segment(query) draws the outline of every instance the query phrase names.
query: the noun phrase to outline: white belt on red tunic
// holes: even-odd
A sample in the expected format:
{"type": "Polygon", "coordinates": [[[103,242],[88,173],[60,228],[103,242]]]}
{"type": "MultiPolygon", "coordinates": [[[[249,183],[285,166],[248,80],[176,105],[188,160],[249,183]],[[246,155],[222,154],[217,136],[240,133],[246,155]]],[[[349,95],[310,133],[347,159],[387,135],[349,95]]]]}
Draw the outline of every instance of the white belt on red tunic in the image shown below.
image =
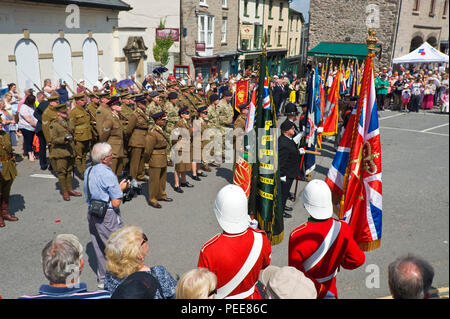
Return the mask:
{"type": "MultiPolygon", "coordinates": [[[[307,259],[302,263],[306,273],[310,270],[320,262],[327,253],[335,241],[339,234],[341,225],[339,221],[333,220],[332,225],[325,238],[317,250],[307,259]]],[[[333,278],[337,273],[337,268],[333,273],[326,277],[315,279],[319,282],[325,282],[333,278]]]]}
{"type": "Polygon", "coordinates": [[[231,299],[238,298],[245,298],[253,294],[254,290],[254,284],[251,289],[245,292],[232,296],[228,296],[246,277],[250,272],[253,268],[259,258],[262,249],[263,241],[262,233],[252,232],[254,236],[254,240],[252,248],[245,262],[241,268],[235,276],[227,283],[221,287],[217,289],[216,299],[222,299],[227,298],[231,299]]]}

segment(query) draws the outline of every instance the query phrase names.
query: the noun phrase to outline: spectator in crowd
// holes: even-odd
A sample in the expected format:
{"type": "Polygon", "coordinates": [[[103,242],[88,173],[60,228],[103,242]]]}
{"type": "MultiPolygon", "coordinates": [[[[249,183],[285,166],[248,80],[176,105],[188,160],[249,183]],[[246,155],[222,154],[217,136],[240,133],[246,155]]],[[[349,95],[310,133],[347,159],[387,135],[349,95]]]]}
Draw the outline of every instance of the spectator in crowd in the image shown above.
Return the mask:
{"type": "Polygon", "coordinates": [[[178,282],[176,289],[176,299],[214,299],[217,292],[216,286],[217,284],[217,276],[212,272],[205,268],[196,268],[184,273],[178,282]]]}
{"type": "Polygon", "coordinates": [[[57,87],[58,86],[52,86],[52,84],[51,79],[46,79],[45,78],[44,83],[43,91],[47,98],[48,97],[55,91],[56,91],[57,87]]]}
{"type": "Polygon", "coordinates": [[[422,105],[423,109],[433,109],[434,105],[434,99],[436,88],[433,79],[428,78],[428,80],[425,84],[423,93],[424,95],[423,101],[422,105]]]}
{"type": "Polygon", "coordinates": [[[449,88],[447,87],[443,93],[442,93],[440,98],[441,102],[440,101],[441,109],[441,113],[449,113],[449,88]]]}
{"type": "Polygon", "coordinates": [[[417,76],[414,82],[410,85],[411,91],[410,107],[410,111],[414,112],[418,112],[421,104],[422,85],[421,80],[419,76],[417,76]]]}
{"type": "Polygon", "coordinates": [[[83,248],[76,236],[69,234],[58,235],[54,240],[47,243],[42,252],[42,266],[44,275],[50,284],[45,284],[40,287],[37,295],[24,295],[19,299],[101,299],[110,298],[110,293],[104,290],[88,291],[85,283],[80,282],[80,278],[84,265],[84,261],[82,252],[83,248]]]}
{"type": "Polygon", "coordinates": [[[2,120],[2,129],[10,135],[11,143],[12,147],[17,145],[16,132],[16,123],[15,118],[10,112],[6,110],[6,103],[2,100],[0,100],[0,116],[2,120]]]}
{"type": "Polygon", "coordinates": [[[162,266],[148,267],[145,263],[145,259],[149,252],[149,246],[148,239],[140,227],[131,225],[127,225],[111,234],[106,244],[105,250],[107,271],[105,281],[105,289],[109,291],[113,294],[121,282],[130,275],[136,272],[146,272],[154,277],[161,288],[157,287],[157,291],[155,295],[155,299],[168,299],[173,298],[175,294],[176,282],[167,270],[162,266]]]}
{"type": "Polygon", "coordinates": [[[36,125],[38,120],[34,116],[34,107],[36,99],[34,95],[29,95],[26,99],[24,104],[20,107],[19,116],[18,129],[20,129],[23,135],[24,143],[24,148],[25,152],[28,156],[29,162],[34,162],[35,158],[34,159],[33,146],[32,148],[36,125]]]}
{"type": "Polygon", "coordinates": [[[407,84],[407,81],[401,74],[393,84],[393,110],[402,110],[402,94],[405,84],[407,84]]]}
{"type": "Polygon", "coordinates": [[[92,242],[97,259],[97,273],[98,287],[103,289],[106,270],[106,266],[104,250],[107,240],[112,233],[123,226],[120,210],[120,206],[124,191],[129,183],[125,179],[119,183],[116,176],[112,171],[110,167],[112,163],[112,150],[111,145],[104,143],[98,143],[94,145],[91,154],[92,166],[85,171],[84,176],[84,194],[87,194],[87,203],[89,207],[87,217],[92,242]],[[99,216],[91,212],[92,204],[92,200],[102,201],[106,203],[107,209],[103,216],[99,216]]]}
{"type": "Polygon", "coordinates": [[[378,110],[384,110],[386,98],[388,92],[389,82],[387,79],[387,77],[386,73],[382,72],[375,80],[376,97],[377,101],[378,110]]]}
{"type": "Polygon", "coordinates": [[[388,269],[389,283],[389,287],[391,294],[394,299],[427,299],[429,296],[429,291],[431,287],[434,276],[434,269],[428,262],[420,257],[410,254],[397,258],[394,262],[390,263],[388,269]]]}
{"type": "Polygon", "coordinates": [[[6,92],[4,96],[3,101],[5,105],[5,110],[11,113],[13,110],[13,95],[10,91],[6,92]]]}
{"type": "Polygon", "coordinates": [[[217,292],[216,299],[230,298],[247,299],[261,299],[261,295],[256,287],[260,272],[270,264],[271,248],[270,243],[264,231],[250,228],[250,218],[248,214],[248,204],[246,194],[240,186],[230,184],[222,188],[217,195],[214,205],[214,211],[219,224],[223,230],[222,234],[217,235],[202,246],[197,267],[208,269],[217,275],[217,292]],[[246,266],[247,271],[241,276],[237,276],[248,257],[252,262],[246,266]]]}
{"type": "Polygon", "coordinates": [[[401,102],[402,102],[400,111],[403,112],[409,112],[408,107],[408,105],[410,101],[411,96],[411,92],[410,88],[408,84],[404,84],[403,89],[401,95],[401,102]]]}
{"type": "Polygon", "coordinates": [[[9,84],[8,85],[8,93],[9,91],[12,95],[12,99],[11,103],[12,107],[12,112],[14,115],[17,111],[17,108],[18,104],[21,99],[21,98],[18,92],[17,91],[17,87],[15,83],[11,83],[9,84]]]}
{"type": "Polygon", "coordinates": [[[312,280],[306,277],[304,273],[293,267],[289,266],[279,267],[271,265],[262,271],[262,281],[265,287],[266,299],[317,299],[317,292],[314,284],[312,280]]]}
{"type": "Polygon", "coordinates": [[[59,97],[59,104],[66,104],[69,98],[69,94],[67,90],[65,82],[62,82],[59,87],[56,91],[59,97]]]}
{"type": "Polygon", "coordinates": [[[138,271],[133,273],[124,279],[117,287],[111,297],[111,299],[156,299],[156,295],[158,291],[159,285],[158,281],[151,274],[144,271],[138,271]]]}
{"type": "Polygon", "coordinates": [[[333,219],[333,210],[332,197],[330,189],[324,181],[315,179],[309,182],[304,189],[301,197],[305,208],[310,215],[307,223],[300,226],[292,231],[289,238],[288,251],[288,265],[294,267],[302,272],[315,283],[319,299],[337,299],[336,276],[339,268],[349,269],[355,269],[361,266],[365,260],[365,255],[354,240],[352,231],[346,222],[333,219]],[[324,238],[335,238],[333,245],[325,243],[324,238]]]}
{"type": "MultiPolygon", "coordinates": [[[[84,79],[80,79],[77,84],[76,94],[82,93],[86,91],[85,85],[85,81],[84,79]]],[[[113,95],[112,92],[111,95],[113,95]]]]}

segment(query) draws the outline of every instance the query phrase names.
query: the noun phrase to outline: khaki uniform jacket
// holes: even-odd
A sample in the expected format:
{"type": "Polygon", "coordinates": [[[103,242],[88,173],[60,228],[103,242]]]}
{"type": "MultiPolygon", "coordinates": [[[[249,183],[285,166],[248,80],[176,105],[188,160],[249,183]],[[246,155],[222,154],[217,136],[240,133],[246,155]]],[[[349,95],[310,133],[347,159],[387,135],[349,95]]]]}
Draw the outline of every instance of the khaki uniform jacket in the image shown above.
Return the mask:
{"type": "Polygon", "coordinates": [[[122,124],[118,116],[111,112],[111,117],[108,117],[103,124],[103,129],[99,136],[100,140],[106,142],[111,145],[112,149],[113,156],[116,158],[121,158],[126,157],[126,152],[124,148],[124,144],[122,124]]]}
{"type": "Polygon", "coordinates": [[[57,118],[58,117],[57,113],[52,107],[48,106],[45,110],[42,115],[42,129],[46,142],[49,143],[50,141],[50,135],[49,130],[50,122],[57,118]]]}
{"type": "Polygon", "coordinates": [[[131,147],[135,147],[144,148],[145,144],[145,139],[148,133],[149,123],[149,119],[141,109],[138,108],[130,115],[128,125],[126,129],[126,135],[130,137],[128,144],[131,147]]]}
{"type": "Polygon", "coordinates": [[[218,128],[220,127],[218,115],[218,111],[217,106],[211,104],[208,108],[208,128],[218,128]]]}
{"type": "Polygon", "coordinates": [[[92,138],[91,117],[89,113],[83,107],[75,106],[69,114],[69,127],[74,133],[75,140],[80,142],[85,141],[90,141],[92,138]]]}
{"type": "MultiPolygon", "coordinates": [[[[182,135],[178,135],[178,140],[172,140],[172,145],[178,144],[179,143],[183,143],[182,145],[180,144],[178,145],[184,150],[190,149],[190,155],[191,161],[192,163],[193,151],[193,145],[192,141],[193,137],[193,128],[191,123],[186,121],[185,119],[180,119],[175,126],[175,129],[179,128],[181,129],[185,129],[189,131],[190,139],[188,140],[182,139],[182,135]]],[[[180,156],[182,151],[182,150],[180,148],[179,153],[180,156]]]]}
{"type": "Polygon", "coordinates": [[[157,125],[156,124],[153,128],[145,138],[144,159],[149,162],[149,167],[160,168],[167,167],[167,155],[166,150],[168,143],[164,136],[164,132],[162,128],[157,125]]]}
{"type": "Polygon", "coordinates": [[[0,129],[0,163],[2,164],[1,173],[2,180],[7,181],[14,180],[17,175],[16,163],[12,152],[13,152],[9,133],[8,133],[0,129]]]}
{"type": "Polygon", "coordinates": [[[245,126],[246,120],[241,114],[236,118],[234,125],[234,129],[241,128],[239,129],[245,130],[245,126]]]}
{"type": "Polygon", "coordinates": [[[105,142],[107,141],[101,139],[101,134],[102,136],[104,122],[112,117],[112,114],[111,109],[108,105],[104,104],[99,104],[101,105],[97,108],[96,115],[96,129],[99,136],[99,141],[101,142],[105,142]]]}
{"type": "Polygon", "coordinates": [[[222,126],[227,127],[233,122],[233,118],[234,112],[232,107],[225,99],[221,99],[219,103],[216,107],[217,108],[219,124],[222,126]]]}
{"type": "Polygon", "coordinates": [[[167,123],[166,130],[169,134],[170,133],[180,119],[179,115],[178,114],[179,108],[171,102],[169,100],[165,105],[165,110],[168,122],[167,123]]]}
{"type": "Polygon", "coordinates": [[[73,132],[70,130],[69,125],[67,121],[58,117],[56,119],[52,120],[49,126],[49,131],[50,139],[49,141],[52,145],[50,152],[49,157],[57,159],[59,158],[74,157],[74,146],[73,139],[70,143],[66,141],[66,136],[73,136],[73,132]]]}

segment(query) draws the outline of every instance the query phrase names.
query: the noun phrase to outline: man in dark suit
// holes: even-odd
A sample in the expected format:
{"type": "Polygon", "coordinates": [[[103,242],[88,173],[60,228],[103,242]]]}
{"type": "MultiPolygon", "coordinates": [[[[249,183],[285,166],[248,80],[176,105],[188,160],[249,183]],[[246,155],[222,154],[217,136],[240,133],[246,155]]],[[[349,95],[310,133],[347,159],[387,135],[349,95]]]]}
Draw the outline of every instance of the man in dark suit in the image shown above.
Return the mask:
{"type": "Polygon", "coordinates": [[[275,84],[273,88],[272,89],[272,96],[275,108],[277,115],[279,115],[281,106],[283,99],[283,87],[281,84],[279,79],[278,78],[275,80],[275,84]]]}
{"type": "Polygon", "coordinates": [[[304,153],[303,147],[299,150],[296,143],[292,139],[295,133],[295,127],[293,123],[289,121],[286,121],[281,124],[281,133],[282,133],[278,139],[278,150],[280,173],[282,185],[282,198],[284,210],[283,217],[288,218],[293,217],[285,211],[292,211],[292,208],[286,208],[286,202],[290,193],[290,189],[295,178],[296,180],[300,174],[300,154],[304,153]]]}

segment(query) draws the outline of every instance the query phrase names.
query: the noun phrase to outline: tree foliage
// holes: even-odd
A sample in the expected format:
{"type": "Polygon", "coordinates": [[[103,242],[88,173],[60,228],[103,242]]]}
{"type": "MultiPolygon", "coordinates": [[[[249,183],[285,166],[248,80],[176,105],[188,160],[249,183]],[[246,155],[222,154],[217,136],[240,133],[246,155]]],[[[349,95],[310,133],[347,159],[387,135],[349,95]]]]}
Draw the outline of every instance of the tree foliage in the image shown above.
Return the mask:
{"type": "MultiPolygon", "coordinates": [[[[169,51],[170,47],[174,44],[174,40],[171,38],[171,34],[169,34],[166,38],[162,39],[155,38],[155,43],[153,47],[153,55],[156,62],[160,62],[161,65],[164,66],[168,64],[170,56],[169,55],[169,51]]],[[[164,29],[165,27],[165,18],[164,21],[160,19],[160,23],[158,27],[160,29],[164,29]]]]}

